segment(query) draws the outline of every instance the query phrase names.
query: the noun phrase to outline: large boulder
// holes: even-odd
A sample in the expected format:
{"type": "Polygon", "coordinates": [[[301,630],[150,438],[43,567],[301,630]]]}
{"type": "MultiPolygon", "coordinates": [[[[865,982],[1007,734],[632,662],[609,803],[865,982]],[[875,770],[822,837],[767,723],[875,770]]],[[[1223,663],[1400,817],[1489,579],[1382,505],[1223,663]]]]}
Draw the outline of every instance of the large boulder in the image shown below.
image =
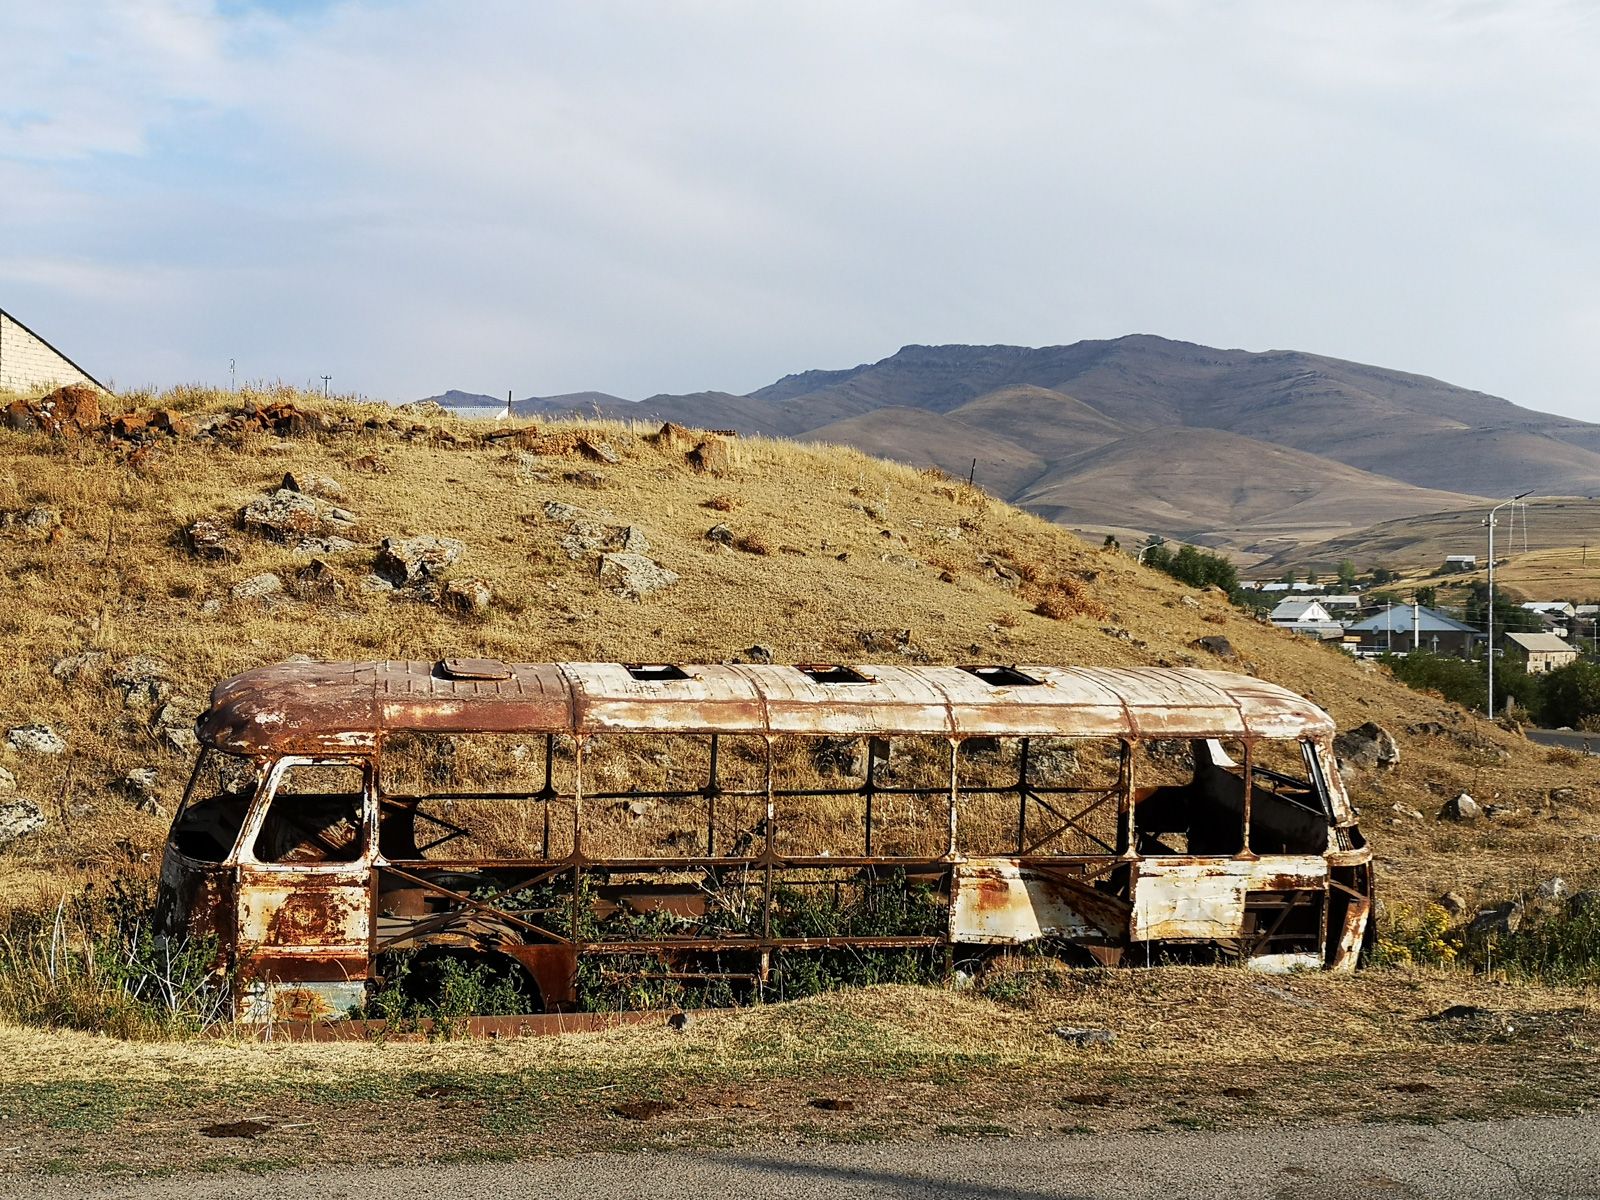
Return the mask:
{"type": "Polygon", "coordinates": [[[1468,793],[1462,792],[1443,806],[1439,814],[1439,818],[1464,823],[1478,821],[1483,815],[1483,810],[1468,793]]]}
{"type": "Polygon", "coordinates": [[[1334,740],[1335,752],[1342,763],[1369,770],[1392,770],[1400,764],[1400,750],[1392,734],[1376,723],[1370,721],[1340,734],[1334,740]]]}
{"type": "Polygon", "coordinates": [[[7,744],[17,752],[51,755],[62,754],[66,748],[66,741],[47,724],[34,723],[9,729],[7,735],[7,744]]]}
{"type": "Polygon", "coordinates": [[[441,578],[465,554],[465,544],[456,538],[424,535],[405,538],[385,538],[380,545],[375,565],[378,574],[397,586],[410,586],[441,578]]]}
{"type": "Polygon", "coordinates": [[[493,599],[492,588],[486,580],[476,578],[448,579],[440,590],[438,602],[441,608],[460,616],[481,617],[488,613],[493,599]]]}
{"type": "Polygon", "coordinates": [[[282,542],[295,542],[304,537],[321,536],[343,536],[357,528],[354,514],[327,501],[301,492],[281,488],[270,495],[256,499],[238,511],[237,523],[242,530],[282,542]]]}
{"type": "Polygon", "coordinates": [[[201,518],[188,525],[183,532],[183,541],[193,555],[203,561],[224,562],[237,561],[241,555],[241,548],[229,529],[219,521],[208,518],[201,518]]]}
{"type": "Polygon", "coordinates": [[[677,583],[680,576],[642,554],[620,551],[602,554],[599,559],[598,576],[601,586],[627,598],[637,599],[677,583]]]}
{"type": "Polygon", "coordinates": [[[710,437],[698,443],[686,456],[687,463],[697,472],[717,476],[727,474],[731,468],[731,454],[726,440],[719,437],[710,437]]]}
{"type": "Polygon", "coordinates": [[[1467,927],[1465,935],[1469,942],[1482,942],[1490,940],[1499,940],[1517,932],[1520,926],[1524,910],[1521,902],[1507,901],[1499,905],[1479,910],[1467,927]]]}
{"type": "Polygon", "coordinates": [[[125,707],[152,707],[165,701],[172,692],[172,672],[168,664],[153,656],[138,653],[110,672],[110,681],[122,691],[125,707]]]}

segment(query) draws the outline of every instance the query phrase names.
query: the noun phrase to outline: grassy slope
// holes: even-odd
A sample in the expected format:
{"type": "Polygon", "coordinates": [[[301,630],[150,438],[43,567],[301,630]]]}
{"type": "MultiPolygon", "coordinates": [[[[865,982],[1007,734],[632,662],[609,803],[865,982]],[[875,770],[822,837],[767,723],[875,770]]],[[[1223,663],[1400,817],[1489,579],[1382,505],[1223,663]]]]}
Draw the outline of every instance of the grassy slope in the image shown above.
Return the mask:
{"type": "MultiPolygon", "coordinates": [[[[602,431],[624,457],[615,468],[548,458],[556,483],[527,480],[513,454],[366,437],[162,445],[136,467],[105,447],[0,432],[0,510],[44,504],[63,510],[66,531],[52,544],[0,530],[0,632],[13,658],[0,695],[0,726],[47,720],[72,743],[62,759],[2,757],[53,821],[46,833],[0,853],[0,894],[7,904],[40,904],[158,846],[165,829],[109,786],[131,766],[159,764],[166,802],[174,802],[188,764],[160,748],[99,672],[67,687],[48,672],[57,657],[98,646],[112,667],[136,652],[161,656],[194,698],[225,674],[301,652],[330,657],[486,653],[510,658],[725,659],[760,641],[780,660],[894,657],[861,648],[859,631],[906,631],[932,661],[1213,664],[1188,644],[1203,634],[1226,634],[1255,672],[1313,695],[1347,727],[1374,718],[1398,733],[1405,761],[1392,776],[1350,779],[1380,859],[1383,895],[1417,898],[1451,886],[1486,895],[1559,870],[1578,876],[1597,827],[1593,773],[1494,729],[1479,729],[1495,751],[1403,732],[1406,723],[1457,716],[1382,674],[1238,614],[1219,597],[1191,591],[1036,519],[942,481],[845,450],[744,439],[729,478],[695,476],[671,453],[612,426],[602,431]],[[228,515],[289,468],[338,478],[369,539],[416,532],[458,535],[471,547],[460,571],[490,578],[501,600],[481,624],[359,589],[340,607],[287,600],[272,608],[228,601],[229,586],[258,572],[296,566],[287,547],[247,540],[243,563],[202,566],[175,546],[174,531],[198,515],[228,515]],[[646,529],[656,557],[683,576],[676,588],[640,603],[599,591],[589,563],[568,560],[541,508],[547,498],[606,509],[646,529]],[[1430,810],[1460,787],[1528,809],[1555,786],[1578,786],[1580,801],[1562,812],[1469,827],[1384,821],[1394,800],[1430,810]],[[1035,595],[1054,575],[1083,572],[1109,615],[1053,620],[1032,613],[1035,595]],[[701,535],[719,519],[772,543],[768,557],[712,549],[701,535]],[[982,575],[983,554],[1000,555],[1040,580],[1014,595],[982,575]],[[955,582],[882,559],[892,551],[939,563],[955,582]],[[579,468],[605,476],[599,491],[559,479],[579,468]],[[352,462],[375,453],[391,470],[362,474],[352,462]],[[731,514],[702,507],[716,495],[739,502],[731,514]]],[[[1186,1123],[1514,1112],[1584,1102],[1593,1057],[1565,1026],[1514,1047],[1448,1046],[1409,1019],[1460,1000],[1506,1009],[1577,1008],[1592,1027],[1592,1001],[1569,993],[1506,989],[1462,978],[1378,972],[1354,981],[1317,977],[1271,987],[1235,971],[1158,971],[1089,976],[1018,1009],[951,992],[881,990],[705,1018],[684,1035],[637,1029],[560,1041],[436,1046],[136,1046],[96,1037],[0,1027],[0,1096],[21,1153],[8,1171],[211,1170],[345,1159],[498,1156],[584,1148],[713,1144],[762,1138],[936,1136],[988,1127],[1027,1133],[1186,1123]],[[1058,1023],[1116,1028],[1116,1051],[1073,1051],[1048,1033],[1058,1023]],[[257,1142],[203,1140],[198,1125],[261,1115],[274,1127],[257,1142]],[[662,1095],[681,1107],[646,1127],[611,1114],[614,1101],[662,1095]],[[823,1113],[806,1105],[817,1094],[855,1097],[855,1113],[823,1113]],[[464,1089],[430,1101],[413,1093],[440,1081],[464,1089]],[[1219,1109],[1219,1084],[1243,1089],[1219,1109]]],[[[366,548],[342,557],[352,579],[371,564],[366,548]]]]}
{"type": "MultiPolygon", "coordinates": [[[[50,676],[52,662],[90,647],[106,650],[110,668],[136,653],[153,654],[173,666],[180,692],[199,701],[218,678],[298,653],[331,659],[482,654],[514,659],[726,660],[761,642],[778,661],[894,659],[896,651],[863,649],[862,633],[906,631],[927,659],[1221,666],[1190,643],[1204,634],[1226,634],[1250,670],[1313,697],[1346,728],[1375,719],[1399,737],[1404,761],[1395,773],[1349,780],[1392,896],[1501,884],[1581,864],[1598,829],[1594,769],[1575,766],[1392,682],[1383,672],[1242,616],[1217,594],[1182,603],[1189,590],[1117,553],[1088,547],[1057,527],[939,479],[845,450],[755,439],[738,442],[729,478],[694,475],[673,452],[612,426],[603,431],[624,460],[612,468],[552,457],[538,463],[556,482],[527,480],[512,453],[363,436],[255,440],[235,450],[197,442],[160,445],[136,467],[102,445],[0,433],[0,510],[45,504],[62,510],[65,532],[53,544],[5,530],[0,629],[13,658],[0,692],[0,726],[47,721],[71,743],[57,759],[3,752],[22,792],[45,806],[52,822],[43,834],[0,853],[0,877],[15,900],[58,889],[63,871],[112,863],[159,847],[163,822],[137,812],[111,785],[133,766],[158,765],[164,799],[175,803],[189,764],[155,744],[142,711],[127,710],[100,670],[66,686],[50,676]],[[299,562],[286,546],[246,538],[244,561],[220,567],[196,563],[174,540],[179,527],[198,516],[227,516],[292,470],[320,472],[340,481],[368,539],[425,532],[460,537],[470,548],[457,573],[487,577],[500,599],[485,622],[353,587],[343,604],[232,602],[229,587],[264,570],[290,575],[299,562]],[[655,557],[683,577],[675,587],[638,603],[599,589],[592,560],[570,561],[557,544],[564,528],[542,516],[548,498],[608,511],[646,530],[655,557]],[[1461,788],[1521,810],[1521,816],[1468,828],[1434,823],[1384,824],[1396,800],[1430,813],[1461,788]],[[1031,611],[1041,586],[1072,573],[1086,575],[1107,616],[1052,620],[1031,611]],[[771,544],[766,557],[713,547],[702,534],[719,520],[771,544]],[[1404,727],[1420,720],[1460,721],[1493,747],[1475,749],[1448,735],[1409,736],[1404,727]],[[980,557],[996,555],[1039,578],[1014,594],[983,573],[980,557]],[[1544,808],[1549,788],[1577,786],[1580,801],[1557,813],[1544,808]],[[585,467],[605,477],[600,490],[560,479],[585,467]],[[389,472],[358,473],[351,462],[376,453],[389,472]],[[703,507],[714,496],[732,497],[739,507],[729,514],[703,507]]],[[[371,566],[370,547],[338,556],[352,583],[371,566]]]]}

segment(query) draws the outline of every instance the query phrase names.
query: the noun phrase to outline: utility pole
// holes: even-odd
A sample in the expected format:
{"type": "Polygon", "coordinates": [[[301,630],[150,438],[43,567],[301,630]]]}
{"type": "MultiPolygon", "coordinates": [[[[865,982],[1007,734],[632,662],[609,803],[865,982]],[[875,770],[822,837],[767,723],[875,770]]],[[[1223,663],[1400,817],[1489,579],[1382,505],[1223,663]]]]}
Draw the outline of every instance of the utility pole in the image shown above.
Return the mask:
{"type": "Polygon", "coordinates": [[[1494,607],[1494,533],[1497,511],[1509,504],[1514,506],[1515,502],[1531,494],[1531,490],[1492,507],[1484,522],[1488,531],[1487,616],[1486,628],[1487,634],[1487,715],[1492,721],[1495,711],[1494,678],[1495,652],[1493,641],[1494,607]]]}
{"type": "Polygon", "coordinates": [[[326,399],[329,394],[329,383],[331,379],[331,375],[325,374],[320,377],[322,379],[324,386],[324,395],[326,399]]]}
{"type": "Polygon", "coordinates": [[[236,392],[236,359],[230,358],[229,366],[230,376],[230,392],[236,392]]]}

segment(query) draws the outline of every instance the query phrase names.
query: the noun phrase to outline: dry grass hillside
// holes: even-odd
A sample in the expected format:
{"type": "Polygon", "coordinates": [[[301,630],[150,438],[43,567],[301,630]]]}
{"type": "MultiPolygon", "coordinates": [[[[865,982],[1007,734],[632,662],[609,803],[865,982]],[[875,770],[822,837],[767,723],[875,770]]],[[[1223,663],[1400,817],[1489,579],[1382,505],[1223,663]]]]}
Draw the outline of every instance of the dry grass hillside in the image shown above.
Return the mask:
{"type": "MultiPolygon", "coordinates": [[[[1233,666],[1300,690],[1328,709],[1345,728],[1373,719],[1394,732],[1403,755],[1397,770],[1349,779],[1380,860],[1384,895],[1418,898],[1451,888],[1484,897],[1557,872],[1581,879],[1600,839],[1597,768],[1574,756],[1545,750],[1392,681],[1384,672],[1257,622],[1216,594],[1200,594],[955,481],[833,447],[747,437],[731,442],[724,471],[695,470],[682,443],[616,424],[541,426],[539,433],[486,446],[483,427],[335,402],[327,410],[345,431],[156,439],[145,444],[0,431],[0,513],[46,513],[0,527],[0,629],[9,657],[0,693],[0,729],[46,723],[67,742],[56,756],[4,748],[0,761],[47,817],[43,828],[0,851],[4,902],[32,906],[158,848],[190,763],[162,731],[194,715],[215,680],[296,654],[328,659],[481,655],[517,660],[733,660],[764,646],[775,661],[975,661],[1233,666]],[[318,580],[297,580],[312,554],[235,529],[236,561],[204,561],[186,545],[180,531],[204,517],[231,527],[240,508],[278,488],[285,474],[332,479],[356,525],[343,531],[354,548],[316,554],[332,569],[318,580]],[[403,591],[367,590],[378,542],[415,534],[459,538],[466,550],[450,572],[467,597],[481,580],[492,595],[486,612],[461,614],[403,591]],[[638,600],[608,591],[566,505],[643,535],[647,555],[679,578],[638,600]],[[1433,820],[1441,802],[1464,789],[1511,812],[1467,827],[1433,820]],[[156,685],[126,683],[135,655],[159,660],[156,685]],[[1227,664],[1193,644],[1221,633],[1239,658],[1227,664]],[[154,767],[153,800],[126,777],[154,767]],[[1394,804],[1421,810],[1426,819],[1394,815],[1394,804]],[[706,538],[725,522],[732,545],[706,538]]],[[[194,419],[275,398],[179,393],[159,400],[194,419]]]]}

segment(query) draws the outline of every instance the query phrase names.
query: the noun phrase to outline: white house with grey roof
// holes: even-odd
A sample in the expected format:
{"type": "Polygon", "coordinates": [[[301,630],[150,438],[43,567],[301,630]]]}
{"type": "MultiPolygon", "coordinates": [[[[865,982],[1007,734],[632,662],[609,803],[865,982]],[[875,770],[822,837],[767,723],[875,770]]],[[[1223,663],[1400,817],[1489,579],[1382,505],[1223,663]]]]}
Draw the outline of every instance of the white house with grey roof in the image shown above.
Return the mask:
{"type": "Polygon", "coordinates": [[[88,385],[102,391],[106,390],[102,384],[56,348],[4,310],[0,308],[0,390],[32,395],[70,384],[88,385]]]}
{"type": "Polygon", "coordinates": [[[1579,650],[1558,636],[1548,633],[1510,633],[1505,636],[1505,647],[1508,655],[1520,661],[1529,675],[1546,673],[1575,661],[1579,650]]]}

